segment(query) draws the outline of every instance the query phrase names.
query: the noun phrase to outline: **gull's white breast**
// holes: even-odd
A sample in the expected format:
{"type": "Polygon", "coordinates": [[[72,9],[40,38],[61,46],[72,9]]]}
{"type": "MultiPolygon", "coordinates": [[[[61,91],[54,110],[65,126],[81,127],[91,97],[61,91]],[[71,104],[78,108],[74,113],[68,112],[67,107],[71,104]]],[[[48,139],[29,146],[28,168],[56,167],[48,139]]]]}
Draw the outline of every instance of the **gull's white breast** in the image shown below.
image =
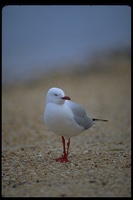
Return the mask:
{"type": "Polygon", "coordinates": [[[61,105],[60,104],[50,103],[52,102],[48,103],[47,103],[44,115],[44,119],[45,123],[49,130],[50,130],[62,136],[70,137],[78,135],[84,131],[84,128],[82,126],[78,125],[74,118],[74,115],[72,111],[65,103],[61,105]]]}

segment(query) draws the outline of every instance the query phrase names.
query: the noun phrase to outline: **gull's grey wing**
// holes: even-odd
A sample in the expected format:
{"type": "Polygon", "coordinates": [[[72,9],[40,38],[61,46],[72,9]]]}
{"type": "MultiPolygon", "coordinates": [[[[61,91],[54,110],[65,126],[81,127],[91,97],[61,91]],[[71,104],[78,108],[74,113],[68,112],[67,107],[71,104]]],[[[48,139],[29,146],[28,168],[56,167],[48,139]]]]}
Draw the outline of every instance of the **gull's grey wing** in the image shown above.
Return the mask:
{"type": "Polygon", "coordinates": [[[69,100],[69,105],[74,115],[74,118],[77,123],[85,129],[86,129],[90,128],[93,124],[93,120],[87,116],[86,112],[82,106],[74,102],[70,101],[69,100]]]}

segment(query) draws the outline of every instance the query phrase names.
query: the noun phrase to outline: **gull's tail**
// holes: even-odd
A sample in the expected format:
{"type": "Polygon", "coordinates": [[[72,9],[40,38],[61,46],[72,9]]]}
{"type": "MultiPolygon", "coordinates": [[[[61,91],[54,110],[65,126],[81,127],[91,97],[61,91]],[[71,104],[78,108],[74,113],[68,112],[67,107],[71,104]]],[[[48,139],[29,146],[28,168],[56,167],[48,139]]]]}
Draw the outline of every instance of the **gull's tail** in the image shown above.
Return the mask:
{"type": "Polygon", "coordinates": [[[102,119],[100,119],[92,118],[93,121],[101,121],[108,122],[108,120],[102,119]]]}

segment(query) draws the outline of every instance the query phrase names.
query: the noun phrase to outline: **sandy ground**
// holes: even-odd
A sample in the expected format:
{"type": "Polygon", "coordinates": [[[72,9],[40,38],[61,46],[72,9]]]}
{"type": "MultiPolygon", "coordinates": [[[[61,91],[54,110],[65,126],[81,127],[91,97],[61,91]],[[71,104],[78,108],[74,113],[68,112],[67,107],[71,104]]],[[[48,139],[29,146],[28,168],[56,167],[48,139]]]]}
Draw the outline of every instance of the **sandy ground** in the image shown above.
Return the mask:
{"type": "Polygon", "coordinates": [[[2,195],[5,197],[131,197],[131,84],[131,79],[130,62],[123,62],[107,70],[78,74],[66,74],[60,77],[60,74],[48,77],[30,84],[22,84],[5,88],[2,91],[2,195]],[[48,131],[43,121],[43,117],[45,105],[45,97],[48,89],[53,86],[60,87],[65,91],[66,95],[70,96],[72,100],[84,106],[90,116],[97,118],[104,118],[109,120],[109,123],[101,122],[97,122],[95,126],[76,137],[71,138],[71,142],[69,158],[70,163],[59,163],[54,159],[62,155],[62,145],[60,137],[52,132],[48,131]]]}

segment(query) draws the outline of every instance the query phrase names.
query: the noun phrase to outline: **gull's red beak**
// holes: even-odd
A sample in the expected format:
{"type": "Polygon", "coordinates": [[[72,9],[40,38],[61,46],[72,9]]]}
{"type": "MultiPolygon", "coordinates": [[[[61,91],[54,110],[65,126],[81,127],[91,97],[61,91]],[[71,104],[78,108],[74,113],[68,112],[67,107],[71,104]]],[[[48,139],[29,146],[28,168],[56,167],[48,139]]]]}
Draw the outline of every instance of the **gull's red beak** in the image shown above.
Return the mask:
{"type": "Polygon", "coordinates": [[[71,100],[71,98],[67,96],[62,97],[63,100],[71,100]]]}

